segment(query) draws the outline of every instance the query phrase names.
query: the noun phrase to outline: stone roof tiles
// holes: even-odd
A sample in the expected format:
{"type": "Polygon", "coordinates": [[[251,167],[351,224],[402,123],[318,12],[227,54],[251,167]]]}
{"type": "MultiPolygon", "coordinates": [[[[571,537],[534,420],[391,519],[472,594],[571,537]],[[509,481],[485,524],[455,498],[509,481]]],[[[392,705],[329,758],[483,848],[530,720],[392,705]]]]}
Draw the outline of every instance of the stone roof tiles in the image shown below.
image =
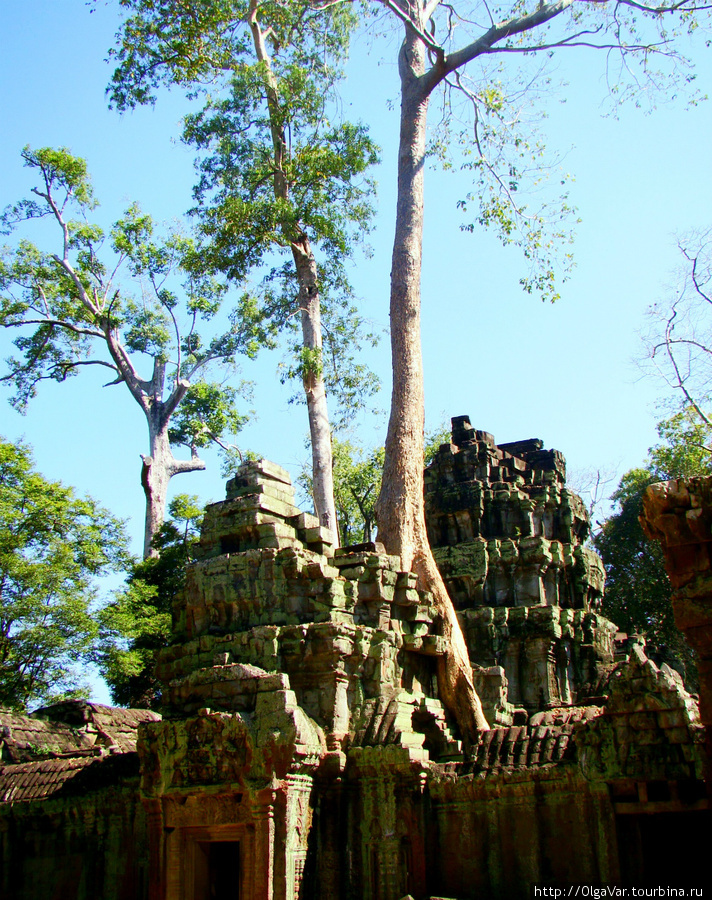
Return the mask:
{"type": "Polygon", "coordinates": [[[9,804],[47,799],[56,795],[84,795],[90,791],[118,783],[128,777],[139,775],[138,753],[105,753],[100,750],[86,750],[76,755],[8,765],[0,767],[0,804],[9,804]]]}
{"type": "Polygon", "coordinates": [[[546,766],[573,760],[575,756],[575,748],[572,736],[577,722],[586,722],[601,715],[601,708],[597,706],[554,709],[534,715],[527,725],[493,729],[483,733],[472,762],[468,767],[476,774],[495,774],[503,771],[546,766]]]}
{"type": "Polygon", "coordinates": [[[92,790],[106,785],[127,774],[137,774],[138,768],[136,749],[137,730],[140,723],[160,719],[158,714],[148,710],[119,709],[84,701],[68,701],[24,715],[0,709],[0,803],[22,802],[47,798],[59,792],[92,790]]]}
{"type": "Polygon", "coordinates": [[[0,770],[0,803],[26,802],[31,800],[44,799],[58,792],[68,780],[72,778],[82,769],[95,763],[99,757],[85,755],[66,758],[49,759],[36,762],[28,762],[4,766],[0,770]]]}
{"type": "Polygon", "coordinates": [[[0,759],[14,763],[19,763],[46,756],[77,752],[91,747],[94,741],[92,736],[72,728],[65,723],[49,721],[0,710],[0,759]]]}
{"type": "Polygon", "coordinates": [[[114,708],[85,701],[68,701],[40,709],[28,716],[5,710],[0,710],[0,761],[19,763],[60,756],[79,754],[94,747],[112,748],[122,752],[135,751],[137,727],[140,723],[161,718],[158,714],[148,710],[114,708]]]}

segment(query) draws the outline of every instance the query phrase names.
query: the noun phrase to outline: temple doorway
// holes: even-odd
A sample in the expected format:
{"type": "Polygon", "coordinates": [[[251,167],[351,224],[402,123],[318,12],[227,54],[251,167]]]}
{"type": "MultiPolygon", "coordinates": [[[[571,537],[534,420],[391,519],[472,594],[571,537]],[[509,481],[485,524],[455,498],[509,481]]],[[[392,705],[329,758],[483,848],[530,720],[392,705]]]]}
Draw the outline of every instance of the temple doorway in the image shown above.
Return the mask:
{"type": "Polygon", "coordinates": [[[194,844],[193,879],[193,900],[240,900],[240,841],[203,841],[197,840],[194,844]]]}

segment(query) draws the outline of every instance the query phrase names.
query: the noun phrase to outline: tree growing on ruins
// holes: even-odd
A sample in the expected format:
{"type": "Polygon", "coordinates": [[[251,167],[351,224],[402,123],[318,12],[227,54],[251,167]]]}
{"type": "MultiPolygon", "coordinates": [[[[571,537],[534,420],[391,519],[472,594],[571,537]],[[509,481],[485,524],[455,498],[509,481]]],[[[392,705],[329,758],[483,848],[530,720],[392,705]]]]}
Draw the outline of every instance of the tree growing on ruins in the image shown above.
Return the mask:
{"type": "Polygon", "coordinates": [[[0,440],[0,706],[21,709],[76,696],[86,689],[80,666],[88,661],[97,633],[95,608],[97,576],[122,569],[128,561],[123,524],[90,498],[78,498],[70,487],[44,479],[34,468],[30,448],[0,440]]]}
{"type": "Polygon", "coordinates": [[[111,372],[109,385],[124,385],[144,415],[149,433],[148,454],[142,457],[141,482],[146,500],[144,552],[150,554],[152,539],[164,519],[168,483],[174,475],[206,468],[197,451],[212,442],[224,444],[226,436],[239,430],[244,420],[235,405],[240,389],[205,378],[214,370],[233,371],[235,354],[253,355],[266,338],[252,300],[246,295],[229,314],[229,323],[219,320],[227,285],[211,274],[194,239],[176,232],[161,240],[155,233],[152,219],[133,204],[107,235],[88,218],[95,204],[85,161],[62,149],[23,150],[24,163],[39,177],[32,196],[7,209],[2,220],[8,231],[47,217],[57,227],[57,252],[43,250],[23,237],[13,250],[6,249],[0,263],[0,326],[19,335],[13,342],[20,354],[8,360],[8,371],[1,379],[14,385],[13,405],[23,412],[44,379],[62,382],[88,367],[100,367],[111,372]],[[190,447],[190,459],[175,459],[170,445],[190,447]],[[148,359],[152,370],[148,377],[138,373],[148,359]]]}
{"type": "Polygon", "coordinates": [[[555,298],[555,268],[551,250],[566,233],[561,227],[561,215],[546,210],[530,211],[519,198],[525,160],[533,155],[521,133],[507,140],[508,117],[516,119],[512,96],[501,79],[519,63],[575,48],[599,48],[605,56],[610,82],[624,96],[662,83],[652,70],[655,58],[674,67],[681,61],[674,49],[674,38],[699,24],[696,13],[707,14],[709,6],[694,0],[651,6],[632,0],[575,3],[571,0],[527,4],[519,2],[494,10],[486,3],[451,4],[435,0],[383,0],[383,5],[402,22],[403,38],[398,58],[401,95],[396,226],[392,260],[390,311],[393,387],[381,494],[377,506],[378,534],[390,553],[400,555],[403,567],[418,573],[421,587],[431,592],[451,648],[441,665],[439,683],[444,702],[454,712],[466,737],[486,726],[473,684],[467,650],[457,618],[430,551],[425,528],[422,477],[424,404],[420,325],[420,282],[424,204],[424,173],[428,148],[427,118],[430,101],[438,87],[446,91],[446,116],[450,99],[458,95],[470,106],[470,166],[481,180],[471,198],[479,207],[476,223],[497,225],[505,242],[517,241],[536,266],[524,283],[525,289],[555,298]],[[487,66],[499,60],[502,73],[494,76],[487,66]],[[620,64],[613,72],[614,56],[620,64]]]}
{"type": "Polygon", "coordinates": [[[120,110],[155,100],[155,89],[162,84],[176,84],[194,93],[203,84],[218,85],[219,99],[209,100],[202,111],[186,118],[184,137],[202,153],[196,195],[202,225],[214,262],[233,279],[241,279],[271,251],[288,252],[292,262],[271,272],[263,284],[266,314],[282,328],[301,317],[301,339],[296,349],[296,362],[287,372],[301,380],[308,413],[312,453],[312,479],[315,510],[323,526],[336,529],[330,420],[327,404],[327,387],[336,399],[342,391],[342,409],[353,409],[376,385],[367,370],[353,361],[353,349],[360,341],[361,320],[350,303],[344,264],[359,237],[368,229],[372,183],[362,175],[378,158],[363,126],[329,120],[330,106],[354,18],[348,4],[275,3],[270,0],[230,0],[226,3],[156,4],[147,0],[119,0],[130,15],[123,24],[110,97],[120,110]],[[328,348],[322,345],[325,324],[328,348]]]}
{"type": "MultiPolygon", "coordinates": [[[[421,587],[431,592],[450,648],[439,669],[441,697],[457,718],[465,737],[474,738],[476,731],[487,727],[474,687],[465,642],[453,608],[428,546],[423,509],[423,380],[420,337],[420,279],[422,248],[424,170],[428,153],[443,146],[442,142],[428,145],[427,119],[429,103],[439,88],[446,93],[444,121],[451,121],[452,100],[460,97],[471,113],[466,163],[476,177],[476,188],[461,204],[466,213],[471,203],[477,207],[474,221],[464,226],[473,229],[479,224],[497,226],[504,243],[517,242],[534,267],[523,283],[527,290],[555,299],[555,247],[568,236],[566,204],[531,211],[520,197],[528,175],[538,178],[540,149],[521,128],[511,127],[521,119],[515,104],[535,79],[536,72],[526,72],[527,63],[573,48],[598,48],[606,60],[610,83],[621,98],[664,83],[652,69],[655,59],[671,66],[667,73],[685,78],[684,63],[674,49],[678,33],[695,29],[708,9],[702,1],[686,0],[651,7],[634,0],[536,2],[530,7],[520,1],[493,11],[487,3],[452,4],[434,0],[383,0],[377,5],[402,22],[403,40],[399,54],[401,101],[397,213],[391,275],[390,311],[393,388],[381,493],[377,508],[379,535],[390,554],[400,555],[403,568],[417,572],[421,587]],[[506,74],[516,72],[508,86],[506,74]],[[510,88],[522,72],[515,91],[510,88]]],[[[313,11],[337,10],[345,6],[339,3],[314,4],[313,11]]],[[[238,19],[223,20],[225,33],[233,33],[238,19]]],[[[181,38],[169,46],[181,58],[181,38]]],[[[144,68],[149,74],[154,60],[147,54],[144,68]]],[[[275,5],[280,12],[296,4],[275,5]]]]}

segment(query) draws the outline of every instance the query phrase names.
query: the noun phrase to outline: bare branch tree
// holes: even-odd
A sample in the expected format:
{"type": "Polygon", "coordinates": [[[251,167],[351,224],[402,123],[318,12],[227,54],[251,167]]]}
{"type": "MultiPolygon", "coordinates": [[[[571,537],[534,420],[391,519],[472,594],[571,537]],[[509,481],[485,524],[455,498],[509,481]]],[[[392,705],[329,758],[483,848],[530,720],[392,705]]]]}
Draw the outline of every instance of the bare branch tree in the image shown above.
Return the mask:
{"type": "Polygon", "coordinates": [[[684,262],[677,274],[677,282],[670,299],[652,305],[648,311],[649,327],[643,337],[646,351],[642,369],[653,373],[675,392],[681,395],[685,404],[693,409],[701,421],[708,425],[712,424],[710,402],[712,391],[712,229],[687,234],[678,240],[678,246],[684,262]]]}

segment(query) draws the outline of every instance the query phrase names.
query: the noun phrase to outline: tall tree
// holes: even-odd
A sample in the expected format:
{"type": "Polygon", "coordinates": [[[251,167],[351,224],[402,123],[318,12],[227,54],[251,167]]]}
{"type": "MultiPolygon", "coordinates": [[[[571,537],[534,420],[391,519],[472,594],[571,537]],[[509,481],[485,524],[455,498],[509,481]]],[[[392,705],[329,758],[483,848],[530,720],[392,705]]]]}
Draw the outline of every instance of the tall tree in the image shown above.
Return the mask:
{"type": "MultiPolygon", "coordinates": [[[[622,78],[637,60],[646,85],[650,84],[650,67],[655,57],[677,62],[672,42],[676,28],[685,32],[696,24],[695,13],[709,10],[703,0],[683,0],[650,7],[635,0],[535,2],[530,5],[519,1],[495,11],[485,2],[455,4],[434,0],[382,0],[382,4],[402,22],[404,34],[398,60],[401,88],[400,129],[396,226],[392,261],[390,309],[393,387],[381,494],[377,506],[378,534],[390,553],[400,555],[403,567],[417,572],[422,587],[432,592],[435,606],[440,611],[451,650],[442,665],[439,682],[444,701],[456,715],[464,733],[471,737],[486,725],[473,684],[469,660],[461,629],[428,545],[424,519],[422,478],[424,402],[420,328],[420,290],[428,107],[437,87],[458,92],[470,104],[475,161],[472,167],[492,185],[490,192],[479,186],[480,224],[499,224],[505,242],[519,226],[524,253],[541,264],[524,286],[552,297],[556,294],[549,242],[542,237],[548,220],[545,215],[529,214],[515,198],[520,177],[517,156],[501,152],[500,136],[508,98],[499,81],[493,81],[481,63],[498,58],[512,67],[517,61],[576,47],[597,47],[604,51],[610,72],[611,54],[619,54],[622,78]]],[[[520,136],[513,141],[514,150],[521,146],[520,136]]]]}
{"type": "Polygon", "coordinates": [[[46,480],[35,470],[30,449],[22,444],[16,445],[0,440],[0,706],[22,709],[78,695],[87,689],[81,667],[89,660],[97,634],[95,602],[97,598],[96,577],[122,569],[128,561],[123,524],[90,498],[78,498],[70,487],[46,480]]]}
{"type": "MultiPolygon", "coordinates": [[[[184,138],[205,153],[196,190],[205,234],[210,236],[213,259],[233,278],[240,279],[273,249],[289,252],[293,263],[269,277],[267,310],[282,324],[299,313],[302,335],[295,372],[301,379],[308,412],[311,441],[313,494],[316,511],[322,525],[336,531],[330,422],[327,401],[321,316],[338,317],[338,289],[348,288],[342,263],[351,253],[356,237],[367,229],[371,211],[368,199],[372,184],[361,176],[376,159],[376,151],[363,126],[329,121],[329,105],[354,17],[346,4],[281,3],[270,0],[234,0],[185,4],[156,4],[148,0],[120,0],[130,14],[122,28],[111,97],[120,110],[154,100],[158,84],[178,84],[193,92],[204,81],[226,87],[222,97],[186,120],[184,138]],[[321,252],[325,260],[319,266],[314,248],[321,252]],[[286,290],[274,292],[274,284],[286,285],[286,290]]],[[[350,311],[351,347],[360,323],[354,309],[350,311]]],[[[338,345],[347,346],[350,337],[341,335],[338,345]]],[[[332,340],[338,336],[338,329],[328,329],[332,340]]]]}
{"type": "Polygon", "coordinates": [[[206,270],[201,250],[193,239],[177,232],[158,240],[151,218],[133,204],[114,225],[107,240],[101,228],[86,218],[96,205],[85,161],[64,149],[23,150],[24,163],[39,176],[32,197],[6,209],[2,221],[8,231],[45,216],[55,224],[58,235],[58,252],[46,252],[22,237],[14,250],[6,248],[0,263],[0,326],[20,334],[14,342],[21,355],[8,360],[8,372],[1,379],[15,386],[13,405],[23,412],[42,380],[64,381],[86,367],[97,366],[111,371],[110,385],[123,384],[144,415],[149,433],[148,454],[142,457],[141,482],[146,500],[144,553],[151,553],[151,540],[164,519],[168,483],[174,475],[206,468],[197,451],[211,442],[223,443],[227,434],[238,431],[244,420],[236,408],[237,388],[204,379],[211,369],[233,370],[235,353],[254,355],[264,335],[252,300],[245,296],[230,314],[227,330],[216,329],[227,286],[206,270]],[[190,447],[190,459],[175,459],[170,445],[190,447]],[[147,357],[153,365],[149,378],[139,375],[139,367],[147,357]],[[213,335],[202,333],[202,326],[213,323],[213,335]]]}

